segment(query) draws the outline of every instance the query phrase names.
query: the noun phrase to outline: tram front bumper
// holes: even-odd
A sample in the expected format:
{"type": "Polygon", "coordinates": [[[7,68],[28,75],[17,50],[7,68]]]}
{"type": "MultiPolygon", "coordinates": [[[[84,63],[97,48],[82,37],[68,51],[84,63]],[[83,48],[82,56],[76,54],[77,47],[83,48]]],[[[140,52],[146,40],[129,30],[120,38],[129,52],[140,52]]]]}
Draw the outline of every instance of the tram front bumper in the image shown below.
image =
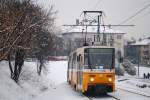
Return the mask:
{"type": "Polygon", "coordinates": [[[88,86],[87,91],[92,92],[101,93],[105,92],[103,93],[109,92],[113,92],[113,85],[112,84],[108,85],[110,84],[88,84],[88,86]]]}

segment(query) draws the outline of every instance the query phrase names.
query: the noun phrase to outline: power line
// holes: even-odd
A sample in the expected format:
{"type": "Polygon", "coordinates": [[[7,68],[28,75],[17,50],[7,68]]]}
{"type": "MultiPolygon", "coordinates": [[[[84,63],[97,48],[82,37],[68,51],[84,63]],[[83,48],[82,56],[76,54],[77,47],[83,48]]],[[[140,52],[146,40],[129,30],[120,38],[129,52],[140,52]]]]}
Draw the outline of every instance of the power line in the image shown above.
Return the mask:
{"type": "Polygon", "coordinates": [[[147,12],[147,13],[143,15],[139,18],[138,17],[138,21],[150,15],[150,12],[147,12]]]}
{"type": "Polygon", "coordinates": [[[122,21],[119,25],[123,24],[127,22],[139,14],[150,6],[150,4],[147,5],[138,11],[134,14],[123,21],[122,21]]]}
{"type": "Polygon", "coordinates": [[[145,16],[146,16],[150,14],[150,12],[149,12],[144,15],[145,16]]]}
{"type": "Polygon", "coordinates": [[[100,3],[101,1],[102,3],[102,0],[98,0],[94,6],[93,5],[93,9],[97,8],[97,7],[100,3]]]}

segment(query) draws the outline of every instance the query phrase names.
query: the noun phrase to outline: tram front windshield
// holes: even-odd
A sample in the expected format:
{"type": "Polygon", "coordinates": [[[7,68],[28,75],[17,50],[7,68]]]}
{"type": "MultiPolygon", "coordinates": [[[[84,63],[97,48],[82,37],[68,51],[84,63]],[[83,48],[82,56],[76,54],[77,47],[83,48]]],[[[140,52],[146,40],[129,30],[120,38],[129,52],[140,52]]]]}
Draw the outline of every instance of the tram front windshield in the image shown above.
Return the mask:
{"type": "Polygon", "coordinates": [[[85,55],[84,59],[85,57],[84,61],[85,63],[84,66],[85,64],[84,68],[87,69],[112,69],[114,64],[114,49],[112,48],[87,48],[86,50],[85,48],[85,53],[84,57],[85,55]]]}

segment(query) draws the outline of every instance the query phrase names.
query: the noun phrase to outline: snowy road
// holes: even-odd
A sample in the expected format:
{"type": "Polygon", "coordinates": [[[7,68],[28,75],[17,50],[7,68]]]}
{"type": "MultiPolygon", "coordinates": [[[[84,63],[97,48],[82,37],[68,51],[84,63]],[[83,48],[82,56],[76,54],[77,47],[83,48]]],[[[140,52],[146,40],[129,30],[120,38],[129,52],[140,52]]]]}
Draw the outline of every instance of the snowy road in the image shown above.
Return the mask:
{"type": "Polygon", "coordinates": [[[104,96],[92,97],[89,98],[85,96],[80,93],[76,92],[68,85],[66,81],[67,65],[67,61],[59,61],[57,62],[51,62],[48,64],[49,68],[49,72],[48,77],[52,82],[53,80],[53,86],[51,86],[51,88],[46,92],[42,94],[36,98],[33,99],[36,100],[116,100],[115,98],[111,97],[112,96],[113,96],[121,100],[150,100],[150,98],[148,97],[147,97],[133,93],[126,91],[125,91],[121,89],[116,89],[118,90],[114,93],[111,93],[107,95],[104,96]],[[111,96],[109,96],[110,94],[111,96]]]}
{"type": "Polygon", "coordinates": [[[150,98],[136,94],[126,91],[118,89],[117,92],[111,94],[113,95],[119,98],[121,99],[119,100],[150,100],[150,98]]]}
{"type": "Polygon", "coordinates": [[[110,93],[107,95],[106,96],[92,97],[91,100],[150,100],[150,98],[148,97],[143,96],[138,94],[132,93],[131,92],[119,89],[114,93],[110,93]],[[117,99],[110,97],[112,96],[117,98],[117,99]]]}
{"type": "Polygon", "coordinates": [[[77,92],[75,92],[66,82],[61,84],[60,84],[55,87],[57,88],[54,88],[46,92],[37,98],[34,99],[37,100],[117,100],[108,95],[111,95],[121,100],[150,100],[150,98],[136,94],[128,92],[123,90],[119,90],[119,89],[114,93],[109,93],[111,94],[96,97],[92,97],[88,98],[89,97],[84,96],[81,94],[77,92]]]}
{"type": "Polygon", "coordinates": [[[34,100],[50,100],[48,99],[55,100],[105,100],[103,99],[108,100],[117,100],[108,95],[106,95],[95,97],[87,97],[81,94],[82,93],[75,92],[66,82],[61,84],[60,84],[54,88],[48,91],[37,98],[34,100]]]}

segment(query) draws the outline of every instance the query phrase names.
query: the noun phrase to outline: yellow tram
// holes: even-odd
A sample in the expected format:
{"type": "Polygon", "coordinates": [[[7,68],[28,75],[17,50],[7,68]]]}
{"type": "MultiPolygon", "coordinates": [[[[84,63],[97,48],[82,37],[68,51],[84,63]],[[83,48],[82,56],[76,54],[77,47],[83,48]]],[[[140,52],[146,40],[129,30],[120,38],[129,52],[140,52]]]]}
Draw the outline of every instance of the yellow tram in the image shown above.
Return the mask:
{"type": "Polygon", "coordinates": [[[111,47],[103,46],[86,46],[77,49],[70,54],[69,57],[67,75],[67,80],[68,82],[74,89],[83,93],[89,92],[104,93],[111,92],[115,91],[115,48],[111,47]]]}

